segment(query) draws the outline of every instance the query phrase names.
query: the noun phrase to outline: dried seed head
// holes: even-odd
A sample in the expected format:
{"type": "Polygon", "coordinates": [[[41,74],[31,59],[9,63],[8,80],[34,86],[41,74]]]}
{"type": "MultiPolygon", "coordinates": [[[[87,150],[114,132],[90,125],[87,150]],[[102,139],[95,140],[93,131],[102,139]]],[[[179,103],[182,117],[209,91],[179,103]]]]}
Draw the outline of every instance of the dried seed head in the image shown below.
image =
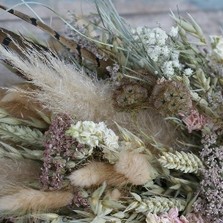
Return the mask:
{"type": "Polygon", "coordinates": [[[165,80],[159,80],[155,86],[152,92],[150,99],[150,101],[155,108],[162,114],[166,116],[169,115],[176,115],[180,113],[185,114],[189,112],[192,107],[192,102],[189,91],[183,83],[179,81],[165,80]]]}
{"type": "Polygon", "coordinates": [[[138,83],[125,83],[123,84],[122,84],[115,90],[113,95],[114,103],[115,107],[119,109],[130,109],[140,107],[144,105],[148,100],[148,96],[149,94],[148,89],[138,83]]]}

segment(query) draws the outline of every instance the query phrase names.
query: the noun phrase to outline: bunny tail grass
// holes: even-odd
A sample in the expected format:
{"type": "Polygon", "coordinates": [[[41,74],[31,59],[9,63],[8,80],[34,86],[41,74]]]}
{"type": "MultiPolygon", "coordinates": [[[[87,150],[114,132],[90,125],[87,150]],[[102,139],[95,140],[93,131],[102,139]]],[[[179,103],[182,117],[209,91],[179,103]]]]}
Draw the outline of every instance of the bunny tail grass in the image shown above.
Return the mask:
{"type": "Polygon", "coordinates": [[[64,191],[58,192],[55,191],[51,192],[45,192],[32,189],[20,189],[19,191],[13,194],[4,196],[0,198],[0,213],[6,213],[17,212],[21,214],[22,213],[23,214],[31,211],[32,212],[42,211],[47,210],[57,209],[70,204],[72,202],[73,194],[69,192],[64,191]]]}

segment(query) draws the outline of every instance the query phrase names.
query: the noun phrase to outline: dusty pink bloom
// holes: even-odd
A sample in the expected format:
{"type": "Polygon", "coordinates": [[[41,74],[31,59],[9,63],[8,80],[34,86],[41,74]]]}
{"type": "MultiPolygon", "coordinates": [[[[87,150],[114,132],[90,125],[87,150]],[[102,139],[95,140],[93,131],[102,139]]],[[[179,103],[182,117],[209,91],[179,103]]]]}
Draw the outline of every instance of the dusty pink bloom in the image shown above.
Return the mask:
{"type": "Polygon", "coordinates": [[[81,191],[77,191],[74,196],[73,201],[73,205],[74,203],[76,207],[80,207],[87,208],[89,207],[89,203],[87,197],[86,199],[84,195],[83,197],[83,192],[81,191]]]}
{"type": "Polygon", "coordinates": [[[150,212],[147,216],[146,222],[149,223],[192,223],[190,222],[183,216],[178,217],[179,213],[177,208],[173,208],[171,209],[170,209],[168,213],[164,213],[159,216],[155,215],[157,214],[151,214],[150,212]]]}
{"type": "Polygon", "coordinates": [[[44,189],[48,189],[52,190],[61,189],[65,178],[65,174],[71,171],[66,167],[66,163],[70,160],[74,160],[75,149],[80,148],[80,144],[74,139],[72,137],[65,134],[66,130],[71,126],[72,120],[70,116],[66,114],[57,114],[54,118],[49,129],[45,132],[44,147],[43,162],[43,166],[41,170],[40,180],[42,184],[44,189]]]}
{"type": "Polygon", "coordinates": [[[197,214],[194,213],[190,213],[186,215],[186,219],[187,219],[189,223],[205,223],[201,216],[197,214]]]}
{"type": "Polygon", "coordinates": [[[188,223],[190,222],[185,219],[186,218],[182,219],[184,218],[181,219],[178,217],[179,213],[177,208],[173,208],[171,209],[170,209],[168,213],[165,213],[160,216],[161,220],[160,223],[188,223]]]}
{"type": "Polygon", "coordinates": [[[222,142],[223,136],[223,128],[215,128],[218,126],[214,126],[214,128],[210,128],[209,131],[202,131],[202,138],[201,143],[203,144],[203,148],[200,152],[200,157],[205,167],[202,171],[202,179],[200,183],[200,187],[199,196],[195,203],[193,208],[197,213],[201,213],[204,218],[205,216],[205,223],[209,222],[214,223],[223,223],[223,163],[223,146],[222,142]]]}
{"type": "Polygon", "coordinates": [[[204,115],[200,114],[199,113],[197,110],[193,109],[189,112],[191,113],[187,116],[181,114],[183,118],[182,119],[183,121],[186,125],[189,132],[190,133],[194,130],[201,130],[207,122],[207,118],[204,115]]]}

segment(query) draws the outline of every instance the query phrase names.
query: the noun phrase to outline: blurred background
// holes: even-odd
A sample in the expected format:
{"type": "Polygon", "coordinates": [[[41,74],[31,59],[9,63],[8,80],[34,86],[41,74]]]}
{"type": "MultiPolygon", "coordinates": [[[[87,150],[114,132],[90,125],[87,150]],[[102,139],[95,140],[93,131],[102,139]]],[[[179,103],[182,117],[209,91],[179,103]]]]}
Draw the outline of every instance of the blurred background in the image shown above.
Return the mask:
{"type": "MultiPolygon", "coordinates": [[[[113,2],[120,15],[126,19],[128,23],[134,26],[141,26],[145,25],[151,27],[161,26],[164,30],[168,31],[169,29],[174,23],[170,16],[170,10],[177,14],[187,17],[187,13],[190,13],[201,27],[206,35],[212,34],[210,35],[222,34],[223,26],[223,0],[113,0],[113,2]]],[[[0,4],[10,7],[16,6],[16,9],[24,12],[32,16],[38,15],[40,17],[48,24],[58,31],[63,31],[63,22],[51,11],[41,4],[47,5],[52,9],[57,12],[63,17],[66,18],[67,12],[70,11],[79,14],[87,14],[95,10],[91,0],[44,0],[35,0],[36,4],[24,4],[24,2],[32,2],[27,0],[0,0],[0,4]]],[[[16,32],[20,32],[26,34],[35,33],[35,37],[40,38],[48,38],[45,33],[27,24],[14,16],[11,15],[0,10],[0,26],[16,32]]],[[[0,65],[0,86],[7,86],[18,82],[20,80],[0,65]]]]}

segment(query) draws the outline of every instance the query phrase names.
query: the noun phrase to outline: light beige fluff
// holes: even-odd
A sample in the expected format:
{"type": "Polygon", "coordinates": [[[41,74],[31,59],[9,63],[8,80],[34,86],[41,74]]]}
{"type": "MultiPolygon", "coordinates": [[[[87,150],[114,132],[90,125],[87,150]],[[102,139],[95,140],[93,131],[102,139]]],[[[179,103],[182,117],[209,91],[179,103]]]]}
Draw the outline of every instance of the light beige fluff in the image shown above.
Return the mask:
{"type": "Polygon", "coordinates": [[[64,191],[60,192],[56,191],[52,192],[45,192],[32,189],[21,189],[16,193],[0,197],[0,212],[4,211],[11,212],[20,211],[24,213],[25,212],[30,212],[28,211],[36,212],[40,210],[58,209],[59,208],[67,205],[71,203],[73,198],[73,194],[69,192],[64,191]]]}
{"type": "Polygon", "coordinates": [[[29,91],[33,91],[35,88],[35,86],[31,84],[27,83],[23,83],[16,86],[17,90],[13,89],[1,89],[0,87],[0,107],[7,111],[12,117],[27,119],[32,119],[30,118],[36,119],[40,121],[42,121],[41,117],[37,111],[41,111],[43,113],[50,116],[49,111],[44,110],[40,103],[37,102],[37,100],[34,100],[26,95],[20,90],[29,91]]]}
{"type": "Polygon", "coordinates": [[[86,187],[97,186],[101,184],[105,181],[109,185],[117,186],[121,186],[127,183],[128,182],[127,178],[123,175],[119,173],[116,172],[113,165],[100,162],[91,162],[84,167],[73,172],[69,177],[70,180],[72,185],[75,186],[86,187]]]}
{"type": "Polygon", "coordinates": [[[39,163],[32,160],[23,159],[17,160],[8,159],[4,158],[0,158],[0,196],[16,191],[22,186],[26,183],[29,182],[33,181],[34,182],[38,182],[39,180],[40,168],[41,167],[39,163]]]}
{"type": "Polygon", "coordinates": [[[39,163],[35,161],[24,159],[16,160],[1,158],[0,161],[0,213],[4,211],[9,212],[13,212],[18,211],[22,213],[39,211],[55,209],[68,205],[72,201],[73,195],[71,192],[65,192],[67,191],[59,192],[46,192],[30,189],[32,188],[24,188],[24,186],[29,184],[30,182],[35,183],[39,182],[40,167],[41,167],[39,163]]]}
{"type": "Polygon", "coordinates": [[[157,172],[155,170],[148,161],[145,155],[133,152],[124,151],[120,153],[119,160],[115,165],[115,171],[122,174],[127,178],[129,182],[135,185],[142,185],[149,181],[153,179],[157,176],[157,172]]]}
{"type": "Polygon", "coordinates": [[[66,111],[67,113],[74,114],[80,120],[94,120],[99,118],[102,120],[104,116],[110,115],[114,111],[109,93],[110,89],[108,85],[99,83],[98,81],[94,81],[84,73],[77,70],[74,65],[68,64],[46,52],[47,59],[40,59],[45,57],[39,52],[34,49],[29,56],[30,61],[25,60],[16,54],[5,49],[4,47],[0,46],[0,54],[18,68],[27,78],[32,79],[33,84],[43,89],[36,95],[37,99],[46,104],[48,108],[55,112],[62,112],[66,111]]]}
{"type": "Polygon", "coordinates": [[[149,181],[153,179],[157,176],[157,172],[155,170],[150,164],[147,159],[145,155],[132,152],[125,151],[120,154],[119,161],[114,165],[98,162],[92,162],[84,167],[73,172],[69,177],[71,184],[75,186],[86,187],[96,186],[99,185],[105,181],[109,185],[118,186],[122,186],[128,183],[135,185],[142,185],[149,181]]]}
{"type": "Polygon", "coordinates": [[[114,190],[109,190],[106,194],[106,196],[110,198],[112,200],[119,200],[121,196],[121,194],[120,190],[116,189],[112,189],[114,190]]]}

